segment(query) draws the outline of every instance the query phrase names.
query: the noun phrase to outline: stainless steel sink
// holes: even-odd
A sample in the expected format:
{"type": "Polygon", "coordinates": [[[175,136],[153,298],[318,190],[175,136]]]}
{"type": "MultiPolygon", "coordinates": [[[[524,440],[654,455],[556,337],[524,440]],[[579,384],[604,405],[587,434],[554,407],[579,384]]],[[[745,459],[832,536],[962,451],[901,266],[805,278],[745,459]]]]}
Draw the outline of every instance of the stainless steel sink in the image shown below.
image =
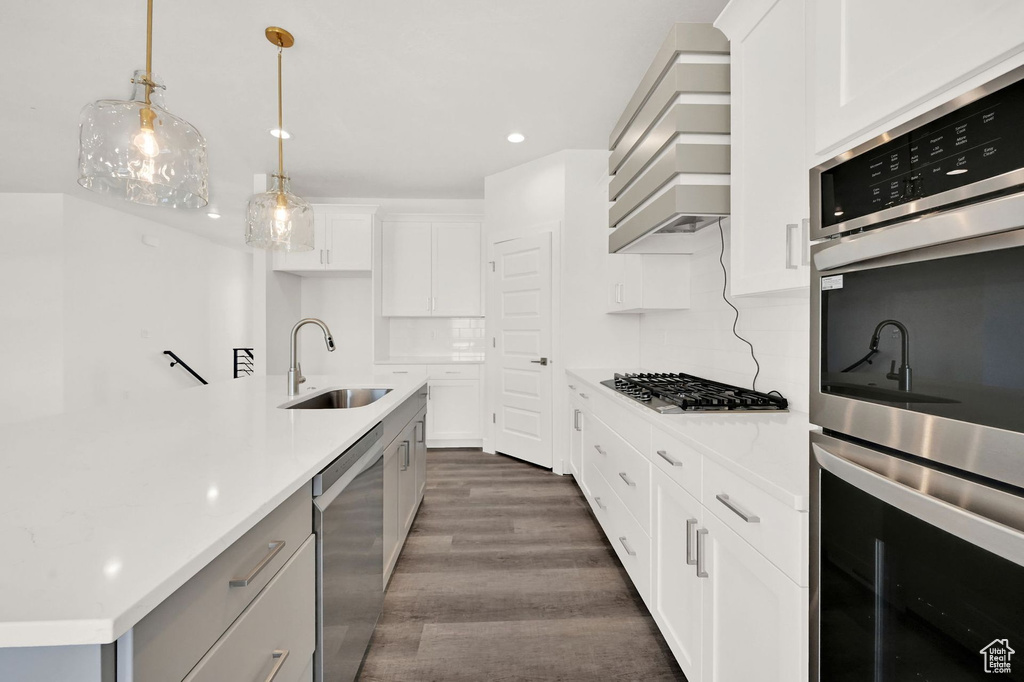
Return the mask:
{"type": "Polygon", "coordinates": [[[336,389],[324,392],[290,405],[285,406],[285,409],[343,409],[360,407],[372,404],[389,393],[393,389],[375,388],[357,388],[353,389],[336,389]]]}

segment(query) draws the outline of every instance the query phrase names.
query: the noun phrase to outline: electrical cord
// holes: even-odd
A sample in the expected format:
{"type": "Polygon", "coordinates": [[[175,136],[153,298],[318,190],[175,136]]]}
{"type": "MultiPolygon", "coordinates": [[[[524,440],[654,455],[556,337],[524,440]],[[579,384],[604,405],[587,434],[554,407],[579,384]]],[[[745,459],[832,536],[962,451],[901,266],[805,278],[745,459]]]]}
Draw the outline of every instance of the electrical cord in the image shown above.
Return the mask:
{"type": "MultiPolygon", "coordinates": [[[[724,229],[722,226],[722,219],[719,217],[717,222],[720,236],[720,241],[721,247],[719,260],[723,274],[723,279],[722,298],[734,311],[734,318],[732,326],[732,333],[749,347],[751,357],[755,363],[756,369],[752,382],[752,390],[756,391],[756,383],[761,369],[759,362],[756,357],[752,343],[738,333],[737,326],[739,315],[739,311],[737,307],[729,301],[726,294],[728,285],[728,272],[724,262],[725,245],[724,238],[724,229]]],[[[768,393],[773,393],[782,396],[776,389],[768,393]]]]}

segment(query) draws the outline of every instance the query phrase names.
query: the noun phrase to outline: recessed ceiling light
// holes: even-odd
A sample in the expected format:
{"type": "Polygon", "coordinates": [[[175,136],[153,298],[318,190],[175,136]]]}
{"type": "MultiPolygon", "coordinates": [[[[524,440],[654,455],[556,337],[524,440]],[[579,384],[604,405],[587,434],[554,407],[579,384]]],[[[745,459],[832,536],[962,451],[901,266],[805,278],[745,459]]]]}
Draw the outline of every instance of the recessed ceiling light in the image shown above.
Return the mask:
{"type": "Polygon", "coordinates": [[[962,174],[968,172],[968,169],[961,168],[959,169],[954,169],[947,172],[947,175],[957,175],[962,174]]]}
{"type": "Polygon", "coordinates": [[[219,213],[215,212],[208,212],[207,215],[210,218],[215,220],[220,218],[221,216],[219,213]]]}
{"type": "Polygon", "coordinates": [[[291,139],[291,134],[286,130],[278,128],[274,128],[269,131],[271,135],[277,138],[287,139],[291,139]]]}
{"type": "Polygon", "coordinates": [[[516,144],[521,143],[525,141],[525,137],[522,133],[514,132],[508,135],[507,140],[511,143],[516,144]]]}

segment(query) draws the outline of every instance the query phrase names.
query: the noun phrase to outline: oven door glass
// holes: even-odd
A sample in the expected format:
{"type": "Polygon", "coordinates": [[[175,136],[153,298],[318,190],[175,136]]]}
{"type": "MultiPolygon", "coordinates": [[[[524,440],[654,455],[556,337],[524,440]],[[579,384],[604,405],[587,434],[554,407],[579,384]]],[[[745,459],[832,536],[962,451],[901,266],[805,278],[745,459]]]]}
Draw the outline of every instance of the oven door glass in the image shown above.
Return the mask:
{"type": "Polygon", "coordinates": [[[958,682],[990,679],[988,671],[999,672],[1004,680],[1024,680],[1024,568],[976,546],[885,503],[825,470],[821,472],[820,498],[820,680],[830,682],[958,682]]]}
{"type": "Polygon", "coordinates": [[[821,392],[1018,432],[1024,432],[1024,246],[879,267],[866,267],[821,277],[821,392]]]}

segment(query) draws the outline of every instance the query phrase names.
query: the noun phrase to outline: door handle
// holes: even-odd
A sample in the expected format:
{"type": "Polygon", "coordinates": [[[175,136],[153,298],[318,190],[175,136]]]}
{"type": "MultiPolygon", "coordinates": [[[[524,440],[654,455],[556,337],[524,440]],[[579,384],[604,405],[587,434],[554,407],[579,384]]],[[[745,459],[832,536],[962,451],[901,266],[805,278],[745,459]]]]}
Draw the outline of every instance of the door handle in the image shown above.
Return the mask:
{"type": "Polygon", "coordinates": [[[625,536],[620,536],[618,539],[629,556],[636,556],[636,553],[629,545],[625,536]]]}
{"type": "Polygon", "coordinates": [[[722,493],[723,494],[716,494],[716,499],[729,509],[740,517],[744,521],[748,523],[759,523],[760,521],[759,517],[744,510],[734,502],[730,501],[730,495],[722,493]]]}
{"type": "Polygon", "coordinates": [[[533,364],[539,364],[543,366],[547,366],[548,364],[548,358],[544,357],[543,357],[538,360],[529,361],[533,364]]]}
{"type": "Polygon", "coordinates": [[[665,450],[657,450],[656,453],[662,458],[668,462],[674,467],[682,467],[682,462],[675,459],[669,456],[665,450]]]}
{"type": "Polygon", "coordinates": [[[266,682],[273,682],[283,666],[289,655],[289,650],[285,649],[283,650],[279,649],[272,652],[272,658],[276,660],[276,662],[265,681],[266,682]]]}
{"type": "Polygon", "coordinates": [[[283,549],[286,544],[285,540],[276,540],[270,542],[268,547],[269,551],[266,555],[250,572],[247,576],[240,578],[234,578],[229,581],[229,587],[247,587],[266,567],[277,555],[283,549]]]}
{"type": "Polygon", "coordinates": [[[799,229],[800,225],[796,224],[786,224],[786,269],[796,269],[799,267],[793,262],[792,255],[792,237],[795,230],[799,229]]]}
{"type": "Polygon", "coordinates": [[[686,519],[686,563],[689,565],[696,565],[697,561],[691,554],[691,545],[692,529],[698,523],[698,519],[694,518],[686,519]]]}
{"type": "Polygon", "coordinates": [[[706,570],[705,563],[705,556],[704,539],[708,533],[707,528],[701,528],[697,530],[696,565],[696,573],[698,578],[708,578],[709,576],[706,570]]]}

